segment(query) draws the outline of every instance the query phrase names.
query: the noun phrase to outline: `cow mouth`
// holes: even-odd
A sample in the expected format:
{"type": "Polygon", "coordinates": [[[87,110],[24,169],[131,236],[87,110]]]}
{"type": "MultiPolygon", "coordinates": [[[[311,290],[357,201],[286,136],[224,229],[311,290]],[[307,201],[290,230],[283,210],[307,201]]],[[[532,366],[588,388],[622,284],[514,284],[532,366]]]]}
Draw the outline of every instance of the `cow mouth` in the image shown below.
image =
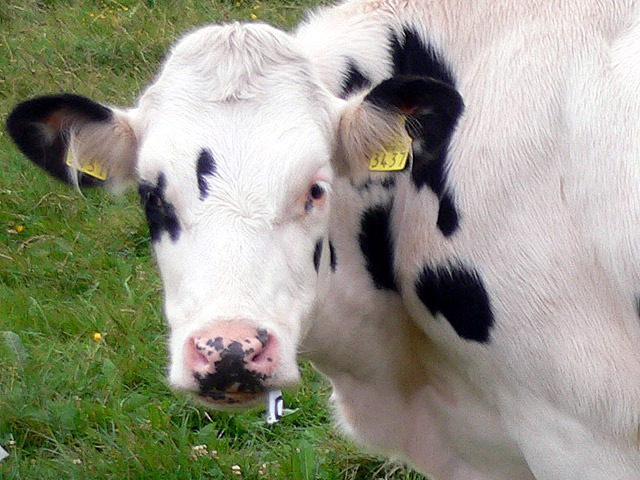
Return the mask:
{"type": "Polygon", "coordinates": [[[232,405],[243,406],[249,404],[255,403],[264,397],[266,391],[246,392],[232,392],[210,391],[208,392],[201,392],[196,394],[196,398],[208,405],[219,406],[234,406],[232,405]]]}

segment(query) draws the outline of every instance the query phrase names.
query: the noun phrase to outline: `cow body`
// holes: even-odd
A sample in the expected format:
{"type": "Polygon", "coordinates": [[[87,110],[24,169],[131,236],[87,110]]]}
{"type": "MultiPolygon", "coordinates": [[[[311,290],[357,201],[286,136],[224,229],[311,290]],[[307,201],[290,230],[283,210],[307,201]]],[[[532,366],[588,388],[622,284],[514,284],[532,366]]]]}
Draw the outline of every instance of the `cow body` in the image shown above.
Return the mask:
{"type": "Polygon", "coordinates": [[[110,109],[73,96],[49,97],[19,106],[7,122],[13,138],[32,160],[60,179],[83,185],[97,183],[83,174],[70,175],[62,160],[70,154],[72,166],[102,158],[113,185],[138,182],[164,286],[166,315],[171,330],[169,382],[216,408],[255,400],[269,388],[286,386],[296,381],[295,353],[298,348],[333,381],[337,421],[353,438],[378,451],[401,457],[438,480],[567,479],[640,479],[640,366],[638,314],[640,186],[640,7],[632,2],[542,2],[353,0],[315,13],[293,36],[262,25],[208,27],[186,36],[174,49],[158,78],[131,110],[110,109]],[[368,174],[368,157],[406,128],[412,139],[410,166],[401,172],[368,174]]]}
{"type": "MultiPolygon", "coordinates": [[[[451,73],[467,106],[447,149],[445,188],[440,191],[420,185],[410,174],[397,175],[394,199],[389,210],[395,278],[411,317],[425,334],[415,349],[416,332],[407,333],[401,308],[393,308],[394,315],[374,304],[390,294],[369,284],[371,295],[356,309],[340,311],[349,301],[341,301],[316,323],[319,329],[334,317],[344,331],[354,324],[354,339],[368,322],[393,330],[363,336],[369,344],[351,357],[372,359],[367,373],[351,377],[326,367],[334,386],[339,415],[357,438],[403,455],[436,478],[530,478],[533,472],[536,478],[640,478],[638,427],[640,362],[637,302],[639,269],[634,265],[639,245],[640,126],[639,9],[630,1],[607,6],[591,2],[547,8],[533,1],[526,5],[442,2],[388,2],[353,2],[318,14],[297,33],[308,45],[326,84],[339,96],[356,67],[360,84],[375,85],[412,61],[393,48],[400,31],[416,33],[426,50],[432,50],[451,73]],[[442,228],[437,221],[443,210],[443,191],[452,197],[459,223],[453,233],[442,228]],[[449,295],[473,308],[450,305],[449,295]]],[[[338,280],[330,298],[339,298],[345,290],[338,280]]]]}

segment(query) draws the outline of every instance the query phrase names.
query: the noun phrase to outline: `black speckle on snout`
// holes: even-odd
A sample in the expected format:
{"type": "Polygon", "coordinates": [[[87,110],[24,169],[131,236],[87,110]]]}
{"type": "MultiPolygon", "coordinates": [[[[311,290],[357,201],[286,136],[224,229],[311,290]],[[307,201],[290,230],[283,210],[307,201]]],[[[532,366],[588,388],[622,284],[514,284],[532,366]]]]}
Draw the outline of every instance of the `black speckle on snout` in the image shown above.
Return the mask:
{"type": "Polygon", "coordinates": [[[222,337],[217,337],[214,339],[209,339],[206,343],[206,345],[210,347],[215,349],[217,351],[222,351],[224,347],[224,343],[222,337]]]}
{"type": "MultiPolygon", "coordinates": [[[[215,399],[225,399],[214,397],[220,393],[229,392],[259,393],[265,390],[264,381],[268,378],[266,374],[247,369],[246,357],[254,352],[251,348],[245,351],[241,342],[234,341],[220,351],[220,360],[214,363],[214,373],[202,375],[198,373],[193,375],[199,384],[201,394],[215,399]]],[[[266,343],[267,331],[263,330],[264,334],[264,346],[266,343]]],[[[262,341],[259,329],[257,339],[262,341]]]]}
{"type": "Polygon", "coordinates": [[[266,329],[258,329],[257,332],[257,337],[256,337],[261,344],[262,347],[265,347],[267,343],[268,339],[268,333],[266,329]]]}

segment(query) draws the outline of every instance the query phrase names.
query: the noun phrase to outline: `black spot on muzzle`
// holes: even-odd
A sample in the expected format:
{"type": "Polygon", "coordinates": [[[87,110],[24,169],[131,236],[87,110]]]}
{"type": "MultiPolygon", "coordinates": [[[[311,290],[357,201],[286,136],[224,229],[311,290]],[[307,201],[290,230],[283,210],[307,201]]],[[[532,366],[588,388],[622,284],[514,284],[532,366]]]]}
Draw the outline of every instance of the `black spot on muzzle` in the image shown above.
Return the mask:
{"type": "MultiPolygon", "coordinates": [[[[198,382],[201,395],[217,400],[222,400],[226,398],[226,393],[259,393],[265,391],[264,381],[268,378],[266,374],[246,369],[246,358],[253,353],[253,349],[244,350],[240,342],[234,341],[220,351],[221,359],[214,363],[215,372],[203,375],[197,373],[193,375],[198,382]]],[[[211,341],[211,347],[218,349],[215,341],[211,341]]],[[[257,338],[262,342],[261,336],[257,338]]],[[[266,337],[266,330],[263,335],[266,337]]]]}

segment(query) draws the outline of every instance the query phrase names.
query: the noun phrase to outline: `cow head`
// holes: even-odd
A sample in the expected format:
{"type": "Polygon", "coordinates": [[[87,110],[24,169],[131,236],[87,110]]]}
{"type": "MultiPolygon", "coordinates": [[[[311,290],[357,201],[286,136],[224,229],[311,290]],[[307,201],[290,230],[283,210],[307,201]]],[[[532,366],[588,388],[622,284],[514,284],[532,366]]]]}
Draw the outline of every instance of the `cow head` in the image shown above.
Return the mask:
{"type": "Polygon", "coordinates": [[[193,392],[203,401],[216,407],[253,401],[270,388],[281,388],[298,380],[296,349],[309,326],[319,289],[329,276],[329,248],[327,232],[334,174],[356,174],[370,153],[405,126],[398,115],[419,109],[439,116],[445,105],[460,101],[453,90],[437,81],[416,78],[386,81],[367,94],[345,101],[329,94],[315,75],[311,61],[298,51],[294,38],[265,24],[208,26],[190,33],[176,44],[152,85],[145,91],[134,108],[117,110],[71,94],[41,97],[19,104],[6,121],[11,136],[27,157],[56,178],[76,186],[102,186],[118,191],[130,184],[137,185],[148,222],[155,256],[164,286],[164,309],[169,328],[169,382],[176,388],[193,392]]]}

